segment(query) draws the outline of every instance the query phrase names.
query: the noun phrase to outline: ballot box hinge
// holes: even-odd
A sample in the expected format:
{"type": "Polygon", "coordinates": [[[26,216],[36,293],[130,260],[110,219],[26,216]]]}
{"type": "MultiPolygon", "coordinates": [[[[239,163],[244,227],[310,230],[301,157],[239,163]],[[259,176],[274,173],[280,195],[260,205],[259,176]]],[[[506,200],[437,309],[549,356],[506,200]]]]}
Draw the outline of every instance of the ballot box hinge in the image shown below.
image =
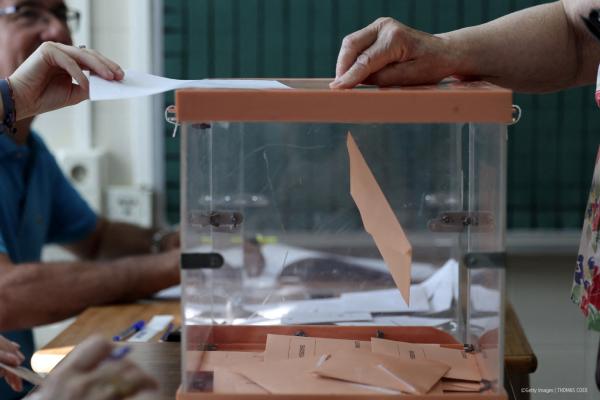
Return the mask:
{"type": "Polygon", "coordinates": [[[490,212],[447,211],[442,213],[436,218],[429,221],[428,226],[431,231],[436,232],[463,232],[468,228],[475,232],[489,232],[493,230],[495,226],[493,214],[490,212]]]}
{"type": "Polygon", "coordinates": [[[469,269],[488,268],[499,268],[504,269],[506,264],[506,252],[472,252],[464,255],[463,261],[465,266],[469,269]]]}
{"type": "Polygon", "coordinates": [[[244,220],[243,214],[239,212],[227,211],[212,211],[208,212],[198,211],[191,211],[189,219],[190,226],[203,228],[206,227],[220,228],[222,230],[237,230],[244,220]]]}

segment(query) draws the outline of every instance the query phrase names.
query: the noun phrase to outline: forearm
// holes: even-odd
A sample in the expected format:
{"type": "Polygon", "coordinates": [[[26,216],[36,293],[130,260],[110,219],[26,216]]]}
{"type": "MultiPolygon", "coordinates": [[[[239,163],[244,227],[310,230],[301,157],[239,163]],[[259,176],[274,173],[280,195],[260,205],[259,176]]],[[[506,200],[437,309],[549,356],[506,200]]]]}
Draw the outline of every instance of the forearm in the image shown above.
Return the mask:
{"type": "Polygon", "coordinates": [[[150,253],[152,244],[153,230],[147,229],[124,223],[113,222],[100,218],[96,227],[93,233],[83,240],[64,246],[82,260],[107,260],[125,256],[146,254],[150,253]]]}
{"type": "Polygon", "coordinates": [[[456,75],[483,79],[521,92],[537,92],[550,91],[593,82],[600,57],[600,46],[585,32],[580,20],[580,15],[584,10],[580,7],[576,12],[572,6],[568,14],[560,1],[526,9],[503,17],[482,25],[466,28],[440,35],[448,41],[450,47],[457,55],[456,75]]]}
{"type": "Polygon", "coordinates": [[[81,262],[44,264],[25,264],[14,267],[2,274],[0,281],[0,331],[25,328],[56,321],[76,315],[87,307],[116,302],[125,302],[148,296],[157,291],[178,283],[179,275],[176,263],[177,257],[169,252],[160,255],[123,258],[112,262],[96,263],[81,262]]]}
{"type": "Polygon", "coordinates": [[[154,230],[141,227],[125,223],[113,222],[106,222],[98,251],[98,257],[102,259],[113,259],[117,257],[140,254],[147,254],[151,252],[152,240],[154,230]]]}

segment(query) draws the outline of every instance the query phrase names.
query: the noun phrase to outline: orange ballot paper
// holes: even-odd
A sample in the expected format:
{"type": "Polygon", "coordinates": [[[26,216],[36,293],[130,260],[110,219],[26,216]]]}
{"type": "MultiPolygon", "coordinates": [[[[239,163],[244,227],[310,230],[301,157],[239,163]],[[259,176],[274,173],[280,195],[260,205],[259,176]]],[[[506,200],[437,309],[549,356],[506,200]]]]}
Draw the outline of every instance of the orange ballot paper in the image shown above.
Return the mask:
{"type": "Polygon", "coordinates": [[[323,338],[317,338],[268,334],[264,355],[265,361],[272,361],[292,359],[316,356],[335,353],[342,351],[344,352],[356,350],[365,353],[370,354],[371,350],[371,342],[365,341],[323,338]]]}
{"type": "Polygon", "coordinates": [[[218,367],[214,368],[213,383],[213,393],[255,394],[268,394],[269,392],[260,386],[241,375],[226,368],[218,367]]]}
{"type": "Polygon", "coordinates": [[[355,142],[350,132],[348,132],[347,145],[350,163],[350,191],[355,203],[359,210],[365,230],[372,236],[379,251],[406,303],[408,306],[410,299],[410,292],[412,248],[396,216],[355,142]]]}
{"type": "Polygon", "coordinates": [[[320,360],[326,356],[313,356],[301,358],[271,362],[266,361],[259,366],[255,364],[248,364],[236,366],[231,369],[240,374],[273,394],[334,394],[338,395],[383,393],[381,389],[333,379],[322,378],[312,372],[317,366],[320,360]]]}
{"type": "Polygon", "coordinates": [[[213,371],[217,367],[226,368],[242,363],[259,362],[263,362],[263,353],[234,351],[197,351],[195,352],[189,351],[187,359],[188,369],[189,370],[213,371]]]}
{"type": "Polygon", "coordinates": [[[424,394],[430,391],[440,380],[448,370],[448,366],[438,362],[423,360],[415,360],[407,361],[401,360],[396,357],[372,353],[368,354],[350,352],[329,355],[325,360],[320,363],[314,371],[320,376],[395,390],[412,394],[424,394]]]}
{"type": "Polygon", "coordinates": [[[451,368],[445,373],[444,378],[475,382],[480,382],[482,378],[475,356],[460,349],[447,348],[434,344],[420,344],[392,341],[383,339],[371,338],[371,344],[373,353],[390,355],[404,359],[411,359],[437,361],[447,365],[451,368]]]}

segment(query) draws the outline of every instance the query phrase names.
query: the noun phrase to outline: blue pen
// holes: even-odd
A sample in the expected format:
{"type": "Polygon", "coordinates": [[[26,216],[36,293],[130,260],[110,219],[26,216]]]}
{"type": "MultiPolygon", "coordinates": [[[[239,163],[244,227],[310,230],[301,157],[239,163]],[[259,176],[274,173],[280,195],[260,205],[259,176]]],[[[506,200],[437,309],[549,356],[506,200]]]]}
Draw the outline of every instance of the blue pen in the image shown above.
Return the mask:
{"type": "Polygon", "coordinates": [[[143,320],[139,320],[133,324],[128,328],[122,332],[117,335],[113,336],[113,341],[121,341],[138,332],[143,329],[145,325],[145,321],[143,320]]]}
{"type": "Polygon", "coordinates": [[[169,336],[173,331],[174,329],[174,325],[173,323],[169,323],[164,333],[161,338],[162,343],[163,342],[167,341],[167,340],[169,336]]]}
{"type": "Polygon", "coordinates": [[[108,358],[110,360],[117,361],[122,359],[131,351],[131,347],[129,346],[121,346],[123,347],[118,347],[113,350],[108,358]]]}

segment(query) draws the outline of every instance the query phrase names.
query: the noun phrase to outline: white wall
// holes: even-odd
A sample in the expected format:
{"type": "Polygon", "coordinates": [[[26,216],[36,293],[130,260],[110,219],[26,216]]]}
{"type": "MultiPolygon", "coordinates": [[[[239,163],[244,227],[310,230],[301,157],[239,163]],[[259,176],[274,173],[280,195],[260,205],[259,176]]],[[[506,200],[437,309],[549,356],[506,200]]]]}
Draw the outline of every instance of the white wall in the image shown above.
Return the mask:
{"type": "MultiPolygon", "coordinates": [[[[44,138],[54,152],[64,151],[98,149],[104,150],[106,155],[105,185],[123,185],[149,188],[160,191],[162,184],[162,148],[160,126],[161,112],[153,107],[160,102],[160,98],[148,98],[136,100],[92,103],[86,102],[71,108],[50,113],[37,117],[34,127],[44,138]]],[[[74,35],[74,45],[84,44],[99,51],[120,64],[124,69],[129,68],[154,73],[160,73],[160,61],[162,54],[160,43],[162,28],[156,21],[156,11],[160,11],[160,0],[68,0],[68,5],[82,11],[83,20],[80,31],[74,35]]]]}

